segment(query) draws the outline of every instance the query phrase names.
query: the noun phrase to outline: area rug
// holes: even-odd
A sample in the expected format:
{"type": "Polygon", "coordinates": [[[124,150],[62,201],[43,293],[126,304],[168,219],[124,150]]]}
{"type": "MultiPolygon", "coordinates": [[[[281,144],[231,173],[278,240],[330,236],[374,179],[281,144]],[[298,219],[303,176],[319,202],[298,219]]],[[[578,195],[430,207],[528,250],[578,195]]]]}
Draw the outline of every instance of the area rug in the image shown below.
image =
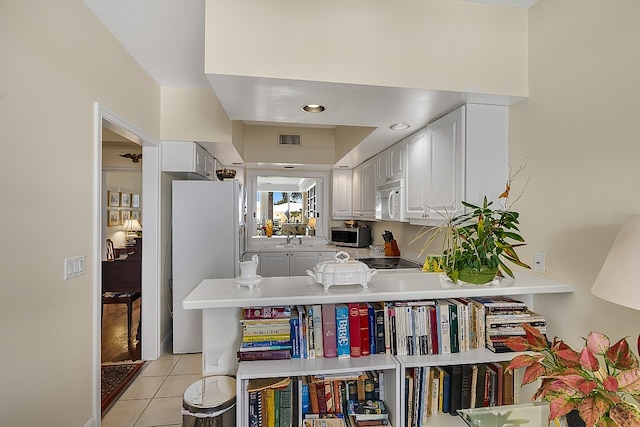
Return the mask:
{"type": "Polygon", "coordinates": [[[120,396],[139,374],[144,362],[138,361],[136,362],[104,363],[101,367],[101,403],[103,415],[120,396]]]}

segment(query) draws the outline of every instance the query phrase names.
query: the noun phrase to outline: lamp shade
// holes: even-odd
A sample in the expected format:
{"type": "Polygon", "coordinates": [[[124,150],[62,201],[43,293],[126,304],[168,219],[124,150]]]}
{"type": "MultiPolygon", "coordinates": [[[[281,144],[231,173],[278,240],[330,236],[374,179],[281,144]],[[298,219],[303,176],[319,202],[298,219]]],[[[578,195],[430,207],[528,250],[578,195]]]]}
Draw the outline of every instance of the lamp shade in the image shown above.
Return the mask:
{"type": "Polygon", "coordinates": [[[622,227],[599,273],[591,290],[592,294],[610,302],[640,311],[640,216],[630,216],[622,227]]]}
{"type": "Polygon", "coordinates": [[[127,232],[131,232],[142,231],[142,228],[138,219],[127,219],[124,224],[124,230],[127,232]]]}
{"type": "Polygon", "coordinates": [[[316,219],[317,218],[313,217],[309,219],[308,226],[312,228],[315,228],[316,224],[316,219]]]}

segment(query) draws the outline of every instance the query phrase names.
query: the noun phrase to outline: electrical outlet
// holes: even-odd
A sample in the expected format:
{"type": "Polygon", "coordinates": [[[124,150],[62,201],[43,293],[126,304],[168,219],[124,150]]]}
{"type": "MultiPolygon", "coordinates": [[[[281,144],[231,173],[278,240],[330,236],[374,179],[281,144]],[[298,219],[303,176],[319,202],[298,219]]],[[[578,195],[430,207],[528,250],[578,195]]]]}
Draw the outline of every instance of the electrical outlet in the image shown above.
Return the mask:
{"type": "Polygon", "coordinates": [[[533,271],[536,272],[541,273],[545,273],[545,254],[540,252],[535,252],[534,255],[534,260],[533,271]]]}
{"type": "Polygon", "coordinates": [[[85,255],[76,257],[70,258],[65,259],[64,275],[64,279],[67,280],[85,274],[85,255]]]}

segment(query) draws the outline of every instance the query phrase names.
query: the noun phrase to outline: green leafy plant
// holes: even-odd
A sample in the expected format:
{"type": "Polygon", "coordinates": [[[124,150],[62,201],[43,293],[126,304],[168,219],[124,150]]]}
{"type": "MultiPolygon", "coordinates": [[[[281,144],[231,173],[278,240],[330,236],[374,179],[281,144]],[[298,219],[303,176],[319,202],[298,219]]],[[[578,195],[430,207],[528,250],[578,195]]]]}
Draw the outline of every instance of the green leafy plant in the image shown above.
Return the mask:
{"type": "Polygon", "coordinates": [[[491,281],[495,276],[514,275],[506,261],[525,268],[531,268],[521,260],[516,252],[516,248],[526,244],[519,231],[519,213],[510,209],[509,197],[512,183],[525,167],[526,163],[508,178],[504,191],[499,197],[502,207],[494,207],[485,195],[482,205],[478,206],[462,201],[465,211],[458,215],[446,217],[443,225],[432,228],[424,227],[413,241],[427,237],[422,247],[421,255],[429,248],[438,237],[442,235],[442,247],[439,266],[454,283],[461,281],[479,284],[491,281]]]}
{"type": "Polygon", "coordinates": [[[579,411],[580,416],[588,427],[629,426],[640,426],[640,412],[635,404],[629,401],[628,397],[637,401],[640,397],[640,369],[637,357],[630,349],[626,339],[622,339],[611,346],[608,336],[592,331],[585,340],[584,348],[579,352],[574,350],[563,341],[556,338],[550,344],[544,335],[534,327],[524,324],[526,337],[511,337],[505,343],[511,350],[528,353],[516,356],[511,360],[508,370],[524,368],[523,385],[541,379],[541,384],[532,398],[550,402],[550,410],[549,421],[563,416],[574,410],[579,411]]]}

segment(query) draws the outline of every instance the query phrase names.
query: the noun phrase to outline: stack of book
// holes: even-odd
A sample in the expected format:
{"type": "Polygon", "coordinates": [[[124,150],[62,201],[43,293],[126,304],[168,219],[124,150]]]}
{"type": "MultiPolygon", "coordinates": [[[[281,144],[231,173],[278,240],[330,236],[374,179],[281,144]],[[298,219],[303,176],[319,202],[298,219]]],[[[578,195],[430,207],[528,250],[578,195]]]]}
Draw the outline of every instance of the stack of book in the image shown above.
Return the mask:
{"type": "Polygon", "coordinates": [[[546,320],[543,316],[528,309],[525,303],[505,296],[495,297],[473,298],[483,304],[485,308],[486,342],[487,348],[496,353],[509,352],[513,351],[504,343],[508,338],[516,336],[525,336],[525,332],[522,325],[526,323],[537,328],[544,335],[546,335],[546,320]]]}
{"type": "Polygon", "coordinates": [[[389,414],[385,404],[382,400],[377,400],[370,399],[366,400],[350,400],[348,403],[348,415],[347,419],[349,427],[380,426],[390,426],[389,414]]]}
{"type": "Polygon", "coordinates": [[[289,306],[278,306],[276,307],[251,307],[243,309],[243,318],[240,322],[242,327],[242,344],[237,354],[239,361],[252,360],[264,360],[287,359],[291,358],[292,347],[291,336],[291,310],[289,306]]]}

